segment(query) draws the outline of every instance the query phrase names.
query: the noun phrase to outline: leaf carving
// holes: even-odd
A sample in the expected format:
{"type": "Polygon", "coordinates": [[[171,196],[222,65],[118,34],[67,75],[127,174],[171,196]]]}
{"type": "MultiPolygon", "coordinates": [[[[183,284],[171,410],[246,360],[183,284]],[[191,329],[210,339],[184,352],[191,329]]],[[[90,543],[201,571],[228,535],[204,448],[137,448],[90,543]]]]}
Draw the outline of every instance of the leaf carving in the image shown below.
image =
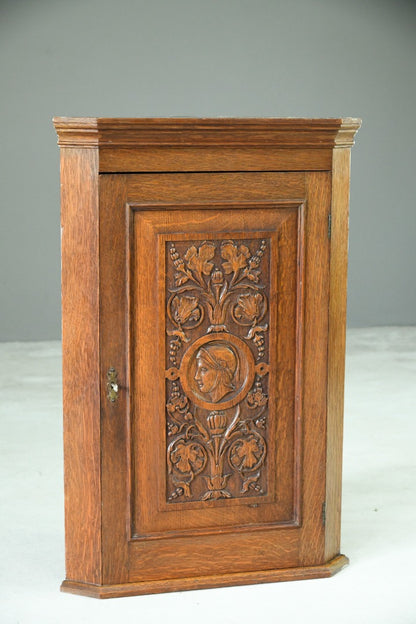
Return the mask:
{"type": "Polygon", "coordinates": [[[230,453],[230,460],[233,466],[242,472],[253,470],[259,466],[264,456],[265,449],[260,437],[257,437],[253,435],[248,436],[237,440],[236,441],[231,448],[230,453]]]}
{"type": "Polygon", "coordinates": [[[236,451],[236,455],[242,460],[240,465],[243,469],[245,467],[251,469],[257,462],[257,458],[256,453],[258,453],[259,449],[257,441],[253,439],[247,441],[243,441],[239,448],[236,451]]]}
{"type": "Polygon", "coordinates": [[[246,277],[251,281],[255,283],[258,283],[260,274],[260,271],[249,268],[249,269],[247,272],[246,277]]]}
{"type": "Polygon", "coordinates": [[[175,284],[177,287],[181,286],[186,283],[189,279],[189,276],[185,273],[181,273],[177,272],[179,273],[175,273],[175,284]]]}
{"type": "Polygon", "coordinates": [[[187,321],[198,321],[201,313],[198,307],[198,298],[194,296],[175,296],[171,302],[172,317],[178,325],[183,325],[187,321]]]}
{"type": "Polygon", "coordinates": [[[189,269],[195,272],[199,275],[203,274],[205,275],[209,275],[215,265],[210,260],[215,256],[215,245],[210,242],[204,241],[198,249],[193,245],[187,250],[184,257],[187,262],[187,265],[189,269]]]}
{"type": "Polygon", "coordinates": [[[263,295],[259,293],[251,294],[253,293],[247,293],[239,296],[237,300],[237,305],[234,312],[236,318],[240,320],[242,319],[251,322],[260,317],[264,314],[264,302],[263,295]]]}
{"type": "Polygon", "coordinates": [[[238,246],[231,241],[225,241],[221,246],[221,256],[226,262],[221,263],[225,274],[236,273],[241,269],[247,267],[248,259],[250,256],[250,252],[247,246],[243,245],[238,246]]]}
{"type": "MultiPolygon", "coordinates": [[[[267,477],[262,475],[270,432],[267,424],[268,408],[268,363],[265,356],[269,349],[267,317],[270,275],[270,253],[267,240],[214,238],[205,234],[209,239],[170,241],[166,251],[169,264],[165,272],[166,346],[166,423],[167,501],[184,502],[188,499],[201,501],[263,495],[267,485],[267,477]],[[247,345],[252,357],[248,355],[243,347],[238,353],[236,372],[229,373],[233,378],[229,382],[220,352],[202,363],[201,345],[212,339],[222,345],[233,340],[231,336],[247,345]],[[228,384],[236,396],[241,391],[237,404],[224,411],[212,410],[208,402],[195,403],[200,386],[196,377],[210,375],[204,387],[216,389],[216,384],[228,384]],[[246,372],[253,367],[257,375],[254,387],[242,389],[246,372]],[[260,361],[264,356],[264,361],[255,364],[255,357],[260,361]]],[[[209,398],[213,391],[205,394],[209,398]]]]}
{"type": "Polygon", "coordinates": [[[177,470],[182,473],[187,473],[191,472],[198,473],[203,468],[206,459],[202,447],[198,444],[181,440],[179,440],[176,445],[170,456],[172,463],[177,470]]]}

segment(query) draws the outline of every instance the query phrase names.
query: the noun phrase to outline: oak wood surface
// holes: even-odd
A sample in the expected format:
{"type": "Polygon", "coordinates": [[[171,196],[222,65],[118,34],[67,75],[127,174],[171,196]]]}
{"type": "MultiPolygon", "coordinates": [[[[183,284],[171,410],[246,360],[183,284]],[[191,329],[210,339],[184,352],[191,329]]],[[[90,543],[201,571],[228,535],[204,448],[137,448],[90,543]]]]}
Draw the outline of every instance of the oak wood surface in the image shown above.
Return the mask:
{"type": "Polygon", "coordinates": [[[128,556],[126,540],[117,539],[117,535],[125,535],[127,528],[126,513],[121,513],[129,499],[128,469],[129,461],[129,403],[130,399],[126,353],[128,348],[129,317],[128,312],[127,270],[128,254],[126,234],[128,227],[128,214],[124,208],[124,202],[126,190],[126,176],[100,176],[100,250],[99,265],[101,285],[100,298],[100,347],[101,409],[102,454],[101,467],[102,495],[102,563],[104,583],[128,582],[128,556]],[[114,368],[117,372],[117,381],[119,388],[117,402],[112,403],[107,398],[106,379],[109,368],[114,368]],[[123,452],[116,451],[123,448],[123,452]]]}
{"type": "Polygon", "coordinates": [[[329,244],[327,229],[331,195],[330,174],[324,173],[306,173],[306,191],[307,205],[305,235],[304,327],[302,367],[303,391],[301,412],[303,451],[302,486],[302,508],[301,513],[303,530],[299,556],[301,565],[315,565],[324,562],[324,546],[325,528],[322,521],[322,506],[325,500],[326,408],[327,360],[328,354],[328,308],[329,244]]]}
{"type": "Polygon", "coordinates": [[[345,357],[347,289],[348,241],[350,158],[350,149],[345,149],[334,152],[332,177],[331,230],[330,291],[328,351],[328,386],[327,390],[328,400],[327,421],[326,506],[325,510],[326,518],[325,559],[329,559],[339,553],[340,547],[342,463],[345,357]]]}
{"type": "MultiPolygon", "coordinates": [[[[101,230],[110,232],[106,262],[118,269],[118,282],[121,286],[126,280],[123,265],[133,271],[126,279],[134,288],[129,317],[134,329],[130,329],[130,380],[127,384],[130,398],[130,447],[133,472],[128,476],[122,463],[129,451],[123,445],[129,437],[123,428],[112,441],[102,441],[110,450],[111,471],[117,478],[107,478],[109,508],[107,524],[114,520],[109,530],[108,563],[116,561],[120,551],[126,556],[124,543],[129,540],[129,581],[190,575],[196,569],[206,574],[234,572],[243,569],[283,568],[292,565],[321,563],[324,558],[324,529],[320,518],[325,495],[325,440],[329,245],[327,227],[330,197],[330,175],[326,173],[307,174],[291,173],[255,173],[247,174],[196,174],[120,176],[127,184],[124,196],[119,196],[122,182],[116,182],[116,176],[103,176],[101,202],[108,222],[101,230]],[[292,390],[285,403],[291,425],[303,438],[292,447],[293,464],[279,456],[279,505],[249,508],[228,501],[200,503],[194,511],[186,508],[166,514],[161,507],[160,497],[163,486],[164,460],[159,460],[164,428],[164,382],[155,375],[162,357],[157,346],[157,336],[163,336],[163,312],[157,312],[164,272],[157,268],[156,235],[173,229],[190,240],[220,237],[228,238],[237,232],[266,231],[286,212],[288,197],[297,198],[294,202],[305,207],[305,236],[298,240],[297,227],[282,234],[285,246],[291,238],[297,247],[295,266],[304,252],[306,264],[304,312],[301,303],[298,314],[295,307],[280,316],[282,342],[291,337],[285,349],[292,353],[286,364],[281,364],[280,389],[285,385],[292,390]],[[126,202],[139,217],[132,229],[137,232],[133,243],[125,243],[122,236],[126,202]],[[115,508],[126,509],[128,500],[123,481],[131,484],[131,533],[126,535],[123,522],[113,515],[115,508]],[[297,337],[288,319],[305,312],[307,334],[297,337]],[[280,516],[280,528],[275,528],[284,498],[295,503],[291,514],[280,516]],[[299,381],[298,394],[295,398],[295,381],[284,377],[291,369],[299,381]],[[214,559],[208,555],[213,549],[222,554],[214,559]],[[302,513],[296,502],[296,496],[302,497],[302,513]],[[302,409],[296,417],[295,400],[302,409]],[[262,201],[270,202],[262,214],[262,201]],[[290,473],[281,472],[286,462],[290,473]],[[303,360],[306,376],[299,370],[303,360]],[[133,256],[127,263],[127,249],[133,256]],[[285,528],[289,521],[294,528],[285,528]]],[[[107,316],[109,325],[121,328],[123,312],[113,310],[113,298],[117,293],[117,283],[106,308],[102,299],[101,315],[103,324],[107,316]]],[[[280,287],[281,307],[285,292],[301,293],[294,279],[297,270],[290,269],[280,287]]],[[[117,336],[118,361],[127,350],[117,336]]],[[[124,296],[120,291],[116,304],[120,307],[124,296]]],[[[110,579],[116,576],[116,569],[107,571],[110,579]]],[[[125,409],[125,403],[120,403],[116,411],[125,409]]],[[[288,264],[282,255],[282,267],[288,264]]]]}
{"type": "Polygon", "coordinates": [[[328,148],[305,148],[301,149],[270,147],[265,148],[259,147],[226,147],[219,149],[215,147],[164,146],[162,147],[141,147],[140,149],[121,147],[103,148],[99,154],[99,166],[100,172],[133,172],[201,171],[216,172],[227,171],[285,171],[330,170],[332,163],[332,150],[328,148]]]}
{"type": "Polygon", "coordinates": [[[196,576],[186,578],[110,585],[104,586],[68,581],[64,581],[61,586],[61,592],[73,593],[102,599],[136,595],[200,589],[216,587],[225,587],[233,585],[242,585],[275,582],[290,581],[331,577],[343,569],[350,562],[344,555],[340,555],[322,565],[296,568],[290,568],[279,570],[271,570],[251,572],[244,572],[227,575],[217,575],[208,577],[196,576]]]}
{"type": "MultiPolygon", "coordinates": [[[[211,508],[209,520],[212,525],[219,521],[222,531],[230,522],[231,526],[242,525],[249,520],[250,526],[256,524],[256,517],[261,517],[264,523],[266,510],[270,522],[276,519],[277,505],[284,521],[291,522],[293,514],[293,497],[291,484],[293,479],[293,410],[292,403],[294,399],[294,350],[296,335],[294,324],[296,305],[296,281],[285,298],[281,297],[281,308],[279,312],[279,321],[285,317],[293,319],[285,337],[287,341],[286,347],[277,346],[276,335],[272,329],[270,333],[271,365],[275,369],[275,352],[279,360],[279,367],[287,373],[285,379],[279,379],[279,390],[276,397],[274,385],[269,383],[269,404],[274,411],[278,399],[281,416],[278,422],[271,421],[275,427],[279,424],[278,438],[280,442],[278,450],[274,449],[276,433],[270,434],[267,441],[270,469],[268,479],[268,490],[257,500],[250,499],[251,506],[225,510],[229,502],[235,506],[235,502],[224,500],[220,508],[211,508]],[[274,501],[274,480],[276,469],[279,482],[287,484],[287,491],[280,490],[279,502],[274,501]],[[270,504],[263,508],[260,503],[267,500],[270,504]],[[276,461],[274,472],[270,472],[273,462],[276,461]],[[273,454],[277,453],[275,461],[273,454]]],[[[266,235],[273,237],[276,257],[278,248],[278,232],[286,222],[290,223],[290,228],[296,232],[298,206],[276,205],[274,211],[269,208],[262,211],[258,202],[251,206],[250,217],[246,216],[248,209],[247,202],[242,209],[238,210],[238,204],[233,206],[233,210],[217,208],[215,215],[221,214],[216,226],[212,222],[212,210],[193,211],[192,222],[188,219],[186,213],[178,217],[177,210],[170,212],[174,219],[174,225],[195,238],[196,232],[200,232],[200,236],[205,238],[208,229],[212,237],[225,235],[226,240],[231,236],[237,241],[237,219],[245,218],[244,225],[244,237],[250,237],[250,218],[254,232],[257,236],[260,222],[266,235]]],[[[166,507],[165,495],[161,493],[164,487],[160,477],[165,471],[165,451],[160,458],[155,480],[159,485],[159,522],[167,521],[167,514],[162,513],[170,506],[170,518],[179,513],[178,521],[181,528],[185,529],[185,521],[180,511],[188,503],[182,503],[175,513],[171,504],[166,507]]],[[[194,512],[188,511],[188,522],[193,514],[193,526],[205,526],[203,509],[209,510],[210,502],[193,503],[194,512]]],[[[296,273],[296,248],[288,253],[286,247],[280,251],[280,263],[287,265],[287,271],[296,273]]],[[[169,231],[169,210],[153,213],[157,224],[162,218],[169,231]]],[[[149,447],[149,439],[146,433],[150,428],[144,419],[139,418],[144,444],[149,447]]],[[[153,515],[147,522],[156,532],[159,523],[153,515]]],[[[135,342],[142,350],[144,346],[146,330],[135,342]]],[[[142,496],[146,485],[151,486],[145,477],[143,485],[138,486],[138,495],[142,496]]],[[[276,306],[272,301],[270,307],[273,314],[273,327],[278,326],[274,318],[276,312],[276,306]]],[[[137,367],[135,386],[140,385],[141,379],[140,367],[137,367]]],[[[286,284],[280,270],[279,283],[282,291],[286,284]]],[[[156,393],[164,395],[164,378],[159,389],[155,389],[156,393]]],[[[140,263],[140,271],[147,275],[152,274],[140,263]]],[[[155,340],[153,335],[148,347],[155,350],[155,340]]],[[[164,404],[161,402],[161,422],[164,423],[164,404]]],[[[164,304],[157,317],[164,318],[164,304]]],[[[147,289],[155,290],[151,278],[147,289]]],[[[138,228],[143,231],[140,220],[136,220],[138,228]]],[[[272,282],[277,284],[277,275],[273,274],[272,282]]],[[[154,312],[150,318],[150,326],[153,327],[154,312]]],[[[133,361],[139,361],[138,353],[133,357],[133,361]]],[[[157,358],[152,369],[157,371],[157,358]]],[[[151,508],[151,504],[145,507],[146,513],[151,508]]],[[[140,282],[137,278],[135,282],[139,284],[138,290],[140,293],[140,282]]],[[[164,356],[163,351],[158,357],[163,360],[164,356]]],[[[138,450],[139,457],[143,456],[144,448],[142,453],[138,450]]],[[[215,185],[215,175],[211,181],[215,185]]],[[[138,253],[142,246],[138,243],[138,253]]],[[[136,305],[141,308],[139,300],[136,305]]],[[[153,458],[152,465],[157,462],[153,458]]],[[[155,243],[158,237],[154,235],[155,243]]]]}
{"type": "MultiPolygon", "coordinates": [[[[161,216],[166,220],[169,206],[159,203],[167,198],[179,202],[178,208],[185,209],[184,222],[178,221],[178,210],[174,211],[172,224],[183,232],[192,229],[192,223],[196,223],[201,231],[206,233],[207,226],[213,237],[216,230],[223,232],[227,227],[222,217],[215,226],[212,218],[217,214],[228,214],[232,230],[241,229],[241,225],[236,227],[238,218],[247,229],[248,222],[245,216],[249,201],[257,200],[251,207],[256,208],[251,229],[256,229],[260,207],[259,200],[269,194],[284,201],[286,196],[302,196],[304,192],[304,174],[262,174],[252,173],[248,182],[242,174],[197,175],[127,176],[128,190],[124,198],[119,197],[117,189],[122,189],[118,178],[124,180],[125,176],[101,176],[101,201],[103,208],[103,218],[108,222],[100,229],[103,237],[106,231],[113,232],[109,239],[112,243],[107,246],[105,262],[117,268],[118,280],[114,288],[110,289],[111,296],[108,311],[102,300],[101,315],[105,328],[105,317],[109,318],[108,325],[114,327],[114,320],[120,328],[123,321],[113,309],[111,299],[116,296],[117,305],[122,308],[123,296],[117,285],[132,282],[145,297],[141,304],[142,311],[146,310],[154,297],[155,312],[150,307],[150,314],[140,313],[140,323],[137,325],[138,314],[131,311],[129,315],[132,322],[140,330],[140,334],[131,330],[130,341],[134,352],[134,344],[143,347],[145,337],[151,337],[144,359],[148,359],[155,350],[155,336],[159,331],[155,325],[155,318],[161,317],[157,313],[157,289],[153,281],[155,258],[151,253],[152,246],[151,241],[146,239],[140,240],[134,245],[122,241],[121,235],[124,225],[124,206],[127,202],[131,208],[143,215],[144,220],[138,231],[144,235],[150,219],[160,220],[161,216]],[[200,208],[208,209],[209,219],[206,225],[196,211],[196,200],[204,201],[200,208]],[[125,274],[126,268],[133,264],[127,260],[128,249],[133,249],[134,259],[138,269],[129,275],[125,274]],[[214,202],[221,197],[227,200],[221,207],[214,202]],[[239,200],[241,196],[243,204],[237,205],[231,199],[239,200]],[[193,210],[191,222],[185,214],[193,210]],[[115,244],[115,238],[120,231],[119,245],[115,244]]],[[[140,366],[140,355],[135,353],[131,360],[136,363],[137,379],[132,383],[127,384],[130,389],[130,414],[138,413],[131,425],[134,442],[131,446],[133,459],[137,455],[145,469],[142,476],[143,480],[135,497],[132,489],[133,509],[135,498],[141,514],[148,513],[154,503],[154,481],[159,481],[153,447],[152,436],[157,430],[151,423],[146,421],[154,411],[152,404],[163,391],[155,385],[154,373],[157,369],[159,363],[143,362],[140,366]],[[149,407],[137,412],[134,386],[140,390],[142,380],[146,383],[146,370],[150,371],[148,385],[154,393],[154,398],[150,400],[149,407]],[[143,438],[136,440],[134,431],[138,424],[142,426],[143,438]]],[[[201,557],[211,568],[210,558],[200,549],[205,548],[201,539],[192,540],[188,537],[182,548],[186,565],[175,562],[175,566],[169,561],[176,556],[177,546],[169,545],[143,544],[131,543],[129,548],[131,553],[129,566],[130,578],[157,577],[162,573],[166,576],[177,575],[194,567],[201,568],[201,557]],[[157,565],[162,566],[162,570],[153,571],[157,565]]],[[[112,453],[108,454],[112,472],[118,475],[111,480],[112,491],[105,494],[103,510],[105,514],[105,499],[109,499],[109,523],[114,508],[122,508],[125,489],[122,482],[129,483],[129,478],[120,462],[115,459],[115,443],[122,445],[117,449],[120,457],[125,457],[128,451],[122,446],[124,437],[119,433],[112,446],[103,439],[103,449],[112,447],[112,453]]],[[[257,540],[241,535],[237,539],[240,545],[239,551],[244,552],[248,567],[254,559],[258,560],[257,566],[270,559],[270,549],[264,550],[264,560],[257,540]]],[[[124,533],[117,538],[117,527],[121,528],[122,524],[115,521],[107,533],[113,536],[113,551],[109,541],[107,562],[111,562],[116,560],[128,538],[124,533]]],[[[224,516],[218,532],[232,532],[232,525],[237,525],[234,532],[239,533],[238,525],[243,526],[241,518],[232,519],[240,513],[238,508],[231,511],[228,531],[224,516]]],[[[207,534],[212,533],[215,509],[208,510],[209,525],[199,510],[195,518],[202,527],[207,527],[201,532],[207,534]]],[[[286,475],[287,499],[290,510],[294,494],[291,493],[292,469],[286,475]]],[[[289,532],[287,542],[282,554],[278,555],[282,564],[289,561],[287,551],[289,544],[297,538],[289,532]]],[[[253,531],[260,530],[261,526],[256,526],[255,515],[256,509],[248,509],[250,526],[253,531]]],[[[267,218],[265,225],[276,220],[276,211],[267,206],[265,214],[267,218]]],[[[117,336],[118,362],[127,352],[119,338],[120,331],[117,336]]],[[[283,477],[282,471],[284,463],[291,462],[294,450],[287,456],[287,461],[278,463],[278,474],[283,477]]],[[[157,524],[155,517],[147,522],[150,528],[157,531],[157,524]]],[[[232,536],[224,541],[232,555],[232,536]]],[[[222,566],[229,565],[224,551],[220,562],[222,566]]],[[[283,519],[283,526],[289,522],[294,511],[283,519]]],[[[281,207],[283,215],[287,209],[285,203],[281,207]]],[[[111,341],[111,335],[106,336],[104,342],[111,341]]],[[[208,551],[212,546],[212,536],[209,540],[208,551]]],[[[287,316],[295,315],[295,307],[287,316]]],[[[220,519],[225,511],[218,510],[220,519]]],[[[295,344],[295,333],[290,340],[295,344]]],[[[288,279],[292,280],[294,275],[288,274],[288,279]]],[[[102,276],[105,282],[105,274],[102,267],[102,276]]],[[[296,273],[296,254],[294,258],[296,273]]],[[[107,573],[114,576],[115,571],[107,573]]],[[[123,505],[126,509],[126,497],[123,505]]],[[[281,552],[277,543],[275,547],[281,552]]],[[[282,317],[282,322],[288,321],[282,317]]],[[[124,329],[120,334],[125,335],[124,329]]]]}
{"type": "Polygon", "coordinates": [[[98,147],[99,172],[177,171],[227,171],[260,170],[282,171],[289,170],[331,170],[332,147],[352,146],[354,135],[360,124],[359,120],[349,118],[341,119],[250,119],[228,118],[206,119],[179,118],[163,119],[128,119],[55,117],[54,122],[61,146],[92,148],[98,147]]]}
{"type": "Polygon", "coordinates": [[[254,118],[217,118],[213,119],[179,118],[86,118],[55,117],[54,124],[58,133],[60,145],[92,145],[124,147],[168,146],[172,145],[189,146],[210,146],[231,147],[270,146],[312,148],[335,147],[347,147],[352,145],[355,133],[360,125],[360,120],[349,118],[340,119],[254,118]]]}
{"type": "MultiPolygon", "coordinates": [[[[66,578],[62,590],[101,597],[332,575],[348,562],[339,552],[348,221],[349,153],[360,120],[250,119],[135,119],[55,118],[61,151],[62,211],[62,274],[66,539],[66,578]],[[251,425],[250,441],[265,439],[260,474],[250,473],[258,490],[237,491],[237,473],[231,478],[228,499],[217,486],[202,501],[202,481],[192,480],[190,495],[169,499],[172,489],[165,407],[174,386],[164,379],[170,348],[164,332],[174,329],[166,311],[175,294],[169,294],[174,274],[169,266],[172,242],[189,259],[206,241],[220,255],[223,242],[235,247],[235,263],[244,266],[244,249],[257,250],[264,240],[265,258],[261,261],[257,302],[268,299],[264,352],[270,366],[269,376],[257,378],[268,396],[266,430],[251,425]],[[108,400],[108,370],[116,369],[118,387],[115,402],[108,400]],[[332,216],[332,238],[328,231],[328,216],[332,216]]],[[[241,345],[245,339],[244,325],[233,328],[236,338],[224,339],[215,331],[209,338],[207,317],[194,336],[193,324],[185,323],[185,334],[216,345],[241,345]]],[[[206,273],[223,285],[232,278],[220,270],[225,257],[215,256],[216,269],[207,264],[206,273]]],[[[193,306],[197,322],[196,291],[183,290],[183,303],[193,306]]],[[[181,377],[189,395],[197,397],[194,368],[189,383],[181,377]]],[[[249,341],[248,361],[256,362],[257,347],[249,341]]],[[[224,416],[206,416],[207,422],[222,423],[224,416]]]]}
{"type": "Polygon", "coordinates": [[[66,572],[68,579],[82,579],[94,583],[101,583],[101,545],[100,400],[99,345],[99,282],[98,261],[99,257],[98,234],[98,162],[96,150],[64,149],[61,153],[61,234],[62,260],[62,336],[63,358],[63,407],[64,425],[66,572]]]}

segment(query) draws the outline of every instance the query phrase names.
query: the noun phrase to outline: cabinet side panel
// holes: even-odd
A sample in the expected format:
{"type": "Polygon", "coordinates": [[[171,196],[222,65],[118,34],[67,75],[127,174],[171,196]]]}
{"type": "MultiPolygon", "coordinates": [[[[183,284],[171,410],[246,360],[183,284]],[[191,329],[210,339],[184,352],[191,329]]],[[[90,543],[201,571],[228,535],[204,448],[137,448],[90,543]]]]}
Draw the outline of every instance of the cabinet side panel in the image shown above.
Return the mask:
{"type": "Polygon", "coordinates": [[[302,542],[300,546],[300,560],[303,565],[316,565],[324,562],[324,527],[322,521],[322,506],[325,499],[325,464],[326,452],[325,443],[327,399],[328,304],[329,288],[329,244],[327,228],[331,197],[331,174],[326,172],[306,173],[307,200],[306,204],[305,247],[304,318],[303,397],[303,440],[302,513],[302,542]]]}
{"type": "Polygon", "coordinates": [[[343,412],[344,402],[345,346],[346,324],[347,266],[348,258],[348,221],[350,166],[350,148],[334,149],[333,162],[333,178],[331,220],[330,294],[329,315],[328,376],[327,451],[326,516],[325,561],[329,560],[340,552],[341,493],[342,473],[343,412]]]}
{"type": "Polygon", "coordinates": [[[67,579],[95,583],[100,582],[101,575],[100,512],[100,422],[98,317],[99,313],[98,286],[98,159],[96,150],[63,148],[61,152],[61,218],[63,379],[65,486],[66,570],[67,579]]]}

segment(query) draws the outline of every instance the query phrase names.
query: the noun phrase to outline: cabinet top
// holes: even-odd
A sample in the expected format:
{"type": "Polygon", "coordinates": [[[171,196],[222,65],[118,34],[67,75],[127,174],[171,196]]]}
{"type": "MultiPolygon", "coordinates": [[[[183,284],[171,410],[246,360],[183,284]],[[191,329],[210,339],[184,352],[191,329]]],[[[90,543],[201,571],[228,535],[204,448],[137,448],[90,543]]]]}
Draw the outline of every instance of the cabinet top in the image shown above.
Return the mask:
{"type": "Polygon", "coordinates": [[[361,124],[361,119],[352,118],[311,119],[303,118],[118,118],[55,117],[53,121],[58,137],[58,145],[65,147],[115,148],[174,147],[263,147],[300,149],[316,148],[351,147],[354,142],[354,136],[361,124]]]}

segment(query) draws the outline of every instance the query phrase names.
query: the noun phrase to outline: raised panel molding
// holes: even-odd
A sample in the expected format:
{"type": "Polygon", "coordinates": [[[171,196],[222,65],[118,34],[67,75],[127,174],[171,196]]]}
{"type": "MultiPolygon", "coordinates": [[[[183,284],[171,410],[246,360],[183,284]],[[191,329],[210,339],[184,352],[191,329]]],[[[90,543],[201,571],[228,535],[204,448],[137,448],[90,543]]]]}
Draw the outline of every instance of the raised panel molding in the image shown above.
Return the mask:
{"type": "MultiPolygon", "coordinates": [[[[252,530],[300,524],[301,431],[301,355],[303,244],[304,205],[298,201],[279,201],[178,204],[129,204],[131,284],[134,293],[138,272],[147,274],[147,284],[130,305],[132,309],[159,304],[159,326],[164,325],[164,342],[159,348],[156,337],[145,347],[145,335],[132,326],[132,343],[161,354],[164,364],[154,358],[155,391],[159,394],[158,369],[163,377],[164,391],[160,400],[163,428],[154,443],[160,448],[160,470],[165,475],[152,490],[158,494],[151,522],[141,515],[136,496],[148,483],[140,477],[145,467],[134,459],[145,451],[132,449],[132,539],[164,538],[167,515],[178,518],[176,530],[171,524],[169,534],[191,535],[241,530],[248,522],[252,530]],[[231,227],[246,212],[253,215],[244,233],[231,227]],[[223,217],[216,225],[217,235],[207,232],[213,210],[220,210],[223,217]],[[227,517],[232,518],[234,505],[242,505],[239,524],[227,526],[227,517]],[[152,274],[143,263],[143,247],[147,249],[149,268],[159,257],[159,270],[152,274]],[[197,510],[210,509],[211,525],[201,520],[197,510]],[[191,210],[195,216],[191,221],[187,218],[191,210]],[[270,388],[270,375],[275,381],[270,388]],[[245,502],[252,502],[251,511],[245,502]]],[[[134,408],[132,441],[146,437],[141,414],[134,408]]],[[[132,354],[132,384],[141,382],[134,372],[136,355],[132,354]]]]}

